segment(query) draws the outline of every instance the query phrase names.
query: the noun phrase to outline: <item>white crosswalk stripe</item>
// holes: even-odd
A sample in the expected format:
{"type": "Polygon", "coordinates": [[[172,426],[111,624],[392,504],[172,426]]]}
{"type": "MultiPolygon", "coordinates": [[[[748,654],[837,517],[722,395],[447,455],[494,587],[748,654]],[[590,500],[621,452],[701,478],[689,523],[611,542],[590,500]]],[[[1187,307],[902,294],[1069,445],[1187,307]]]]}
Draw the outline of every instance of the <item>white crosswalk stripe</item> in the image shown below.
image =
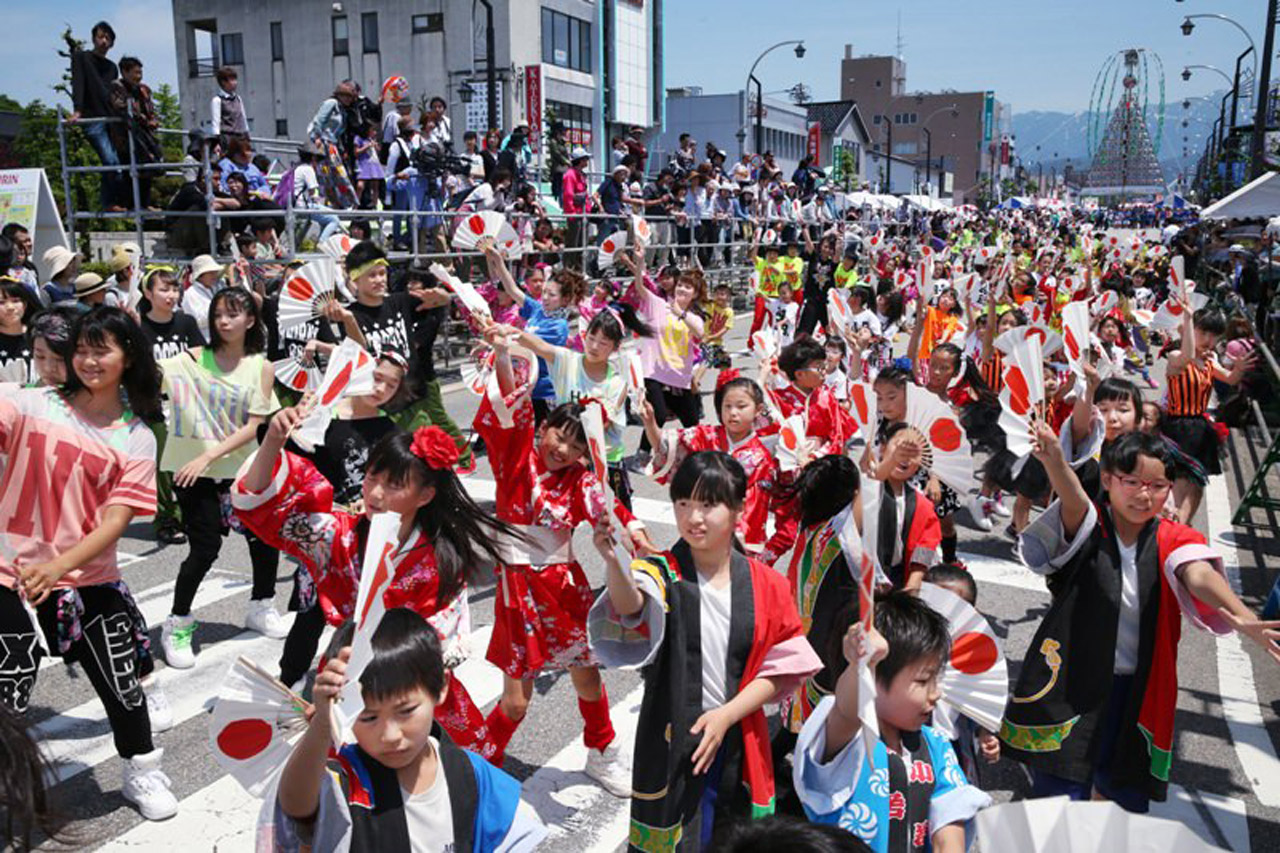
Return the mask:
{"type": "MultiPolygon", "coordinates": [[[[523,795],[553,830],[547,849],[603,851],[617,849],[627,835],[628,802],[611,796],[582,773],[586,751],[578,728],[564,742],[548,745],[550,754],[523,782],[523,795]]],[[[95,838],[104,850],[170,850],[178,838],[188,850],[250,850],[261,804],[228,775],[206,776],[206,781],[184,793],[177,818],[161,823],[142,821],[122,807],[128,818],[119,829],[95,838]]],[[[161,666],[159,673],[173,710],[175,730],[157,738],[157,745],[167,748],[166,762],[193,762],[214,767],[205,743],[206,712],[225,670],[238,655],[245,655],[273,671],[282,643],[246,631],[201,647],[195,668],[181,671],[161,666]],[[183,733],[182,747],[171,747],[177,732],[183,733]]],[[[90,772],[101,791],[116,791],[119,777],[102,775],[106,765],[117,758],[101,703],[92,698],[59,710],[33,728],[54,765],[55,783],[69,786],[90,772]]],[[[1167,803],[1155,805],[1152,813],[1184,822],[1207,842],[1238,851],[1250,849],[1246,805],[1238,798],[1211,795],[1174,785],[1167,803]]],[[[470,656],[456,671],[477,705],[487,711],[502,694],[502,674],[484,659],[492,625],[477,625],[468,638],[470,656]]],[[[1023,594],[1046,595],[1043,579],[1012,561],[964,552],[960,555],[982,587],[993,585],[1023,594]]],[[[249,590],[248,574],[214,569],[202,585],[192,612],[197,615],[249,590]]],[[[614,696],[611,707],[615,731],[628,754],[633,743],[642,688],[636,687],[614,696]]],[[[173,591],[171,580],[134,591],[148,627],[157,627],[167,614],[173,591]]],[[[669,503],[639,497],[635,502],[635,515],[656,529],[655,541],[669,541],[673,522],[669,503]]],[[[492,500],[494,481],[474,475],[464,479],[469,493],[478,500],[492,500]]]]}

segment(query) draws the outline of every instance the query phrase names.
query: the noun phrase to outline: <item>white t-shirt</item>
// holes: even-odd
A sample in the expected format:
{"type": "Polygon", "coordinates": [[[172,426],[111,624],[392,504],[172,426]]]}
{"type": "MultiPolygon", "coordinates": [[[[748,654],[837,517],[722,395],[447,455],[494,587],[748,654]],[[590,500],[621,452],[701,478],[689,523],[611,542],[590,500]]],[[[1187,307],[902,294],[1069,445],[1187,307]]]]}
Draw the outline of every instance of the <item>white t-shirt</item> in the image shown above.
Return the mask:
{"type": "Polygon", "coordinates": [[[319,186],[317,177],[313,166],[308,163],[301,163],[294,170],[294,202],[296,207],[311,208],[319,206],[319,186]]]}
{"type": "Polygon", "coordinates": [[[860,331],[864,327],[870,328],[873,336],[877,337],[881,335],[881,324],[879,319],[875,312],[869,309],[865,308],[850,319],[850,328],[860,331]]]}
{"type": "Polygon", "coordinates": [[[1140,638],[1140,605],[1136,559],[1137,543],[1128,547],[1117,538],[1116,542],[1121,562],[1121,594],[1119,620],[1117,630],[1114,661],[1114,673],[1118,675],[1129,675],[1135,672],[1138,661],[1140,638]]]}
{"type": "MultiPolygon", "coordinates": [[[[437,763],[435,780],[427,791],[413,795],[402,787],[401,791],[411,853],[451,853],[454,849],[454,831],[448,785],[443,766],[437,763]]],[[[440,747],[436,738],[430,738],[432,748],[438,756],[440,747]]]]}
{"type": "Polygon", "coordinates": [[[182,312],[195,319],[205,340],[209,340],[209,320],[208,313],[214,293],[202,284],[193,280],[183,296],[181,304],[182,312]]]}
{"type": "Polygon", "coordinates": [[[722,589],[714,589],[700,574],[698,580],[701,601],[700,616],[700,633],[702,657],[702,710],[707,711],[723,706],[726,701],[727,656],[731,617],[731,583],[726,583],[722,589]]]}

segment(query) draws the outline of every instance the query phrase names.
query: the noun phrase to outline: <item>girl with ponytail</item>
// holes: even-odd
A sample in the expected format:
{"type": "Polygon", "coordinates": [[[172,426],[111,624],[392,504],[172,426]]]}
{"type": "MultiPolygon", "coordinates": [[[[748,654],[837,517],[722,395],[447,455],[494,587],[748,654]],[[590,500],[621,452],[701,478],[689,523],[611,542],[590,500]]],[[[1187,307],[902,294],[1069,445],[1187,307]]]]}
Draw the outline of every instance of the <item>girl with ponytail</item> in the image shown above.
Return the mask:
{"type": "Polygon", "coordinates": [[[395,576],[383,597],[387,608],[408,607],[428,620],[440,636],[450,670],[447,697],[437,709],[437,719],[457,744],[490,759],[494,756],[483,716],[451,669],[461,662],[463,634],[470,622],[466,592],[467,572],[483,562],[497,562],[499,537],[519,537],[518,533],[478,507],[464,491],[455,472],[460,453],[452,439],[440,427],[424,427],[411,434],[396,431],[383,437],[370,451],[360,500],[354,512],[335,507],[332,487],[309,461],[284,449],[286,438],[306,413],[290,407],[274,415],[259,451],[243,467],[232,489],[233,507],[243,523],[270,546],[300,559],[314,585],[316,598],[329,624],[339,624],[353,615],[371,516],[381,512],[397,512],[401,519],[396,551],[390,558],[395,576]]]}

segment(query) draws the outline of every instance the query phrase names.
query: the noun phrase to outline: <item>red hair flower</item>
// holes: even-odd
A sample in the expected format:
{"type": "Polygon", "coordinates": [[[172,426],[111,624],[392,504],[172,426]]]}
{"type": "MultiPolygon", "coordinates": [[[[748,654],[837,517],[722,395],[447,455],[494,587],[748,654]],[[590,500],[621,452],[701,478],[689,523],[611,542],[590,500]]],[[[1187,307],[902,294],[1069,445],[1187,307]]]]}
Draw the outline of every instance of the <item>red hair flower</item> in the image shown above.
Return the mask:
{"type": "Polygon", "coordinates": [[[410,449],[413,454],[419,458],[432,470],[452,470],[458,461],[460,453],[452,438],[440,428],[435,426],[422,427],[415,431],[410,449]]]}
{"type": "Polygon", "coordinates": [[[741,377],[741,371],[735,368],[725,369],[720,371],[717,377],[716,386],[717,391],[726,384],[741,377]]]}

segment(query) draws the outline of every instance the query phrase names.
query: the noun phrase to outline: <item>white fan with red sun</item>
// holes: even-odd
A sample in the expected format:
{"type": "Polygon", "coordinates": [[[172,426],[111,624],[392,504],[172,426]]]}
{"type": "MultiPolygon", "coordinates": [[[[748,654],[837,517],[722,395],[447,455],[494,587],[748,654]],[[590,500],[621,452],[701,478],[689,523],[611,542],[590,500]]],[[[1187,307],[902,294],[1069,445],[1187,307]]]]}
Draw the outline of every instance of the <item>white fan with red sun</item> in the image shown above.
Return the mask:
{"type": "Polygon", "coordinates": [[[221,683],[209,719],[209,742],[216,761],[253,796],[261,796],[273,779],[281,772],[291,753],[294,745],[309,725],[304,713],[308,704],[246,657],[238,657],[221,683]]]}
{"type": "Polygon", "coordinates": [[[521,244],[518,234],[502,214],[495,211],[477,211],[463,218],[458,224],[452,238],[452,246],[457,249],[468,250],[476,248],[482,240],[490,239],[505,258],[511,259],[521,255],[521,244]]]}
{"type": "Polygon", "coordinates": [[[939,682],[940,700],[934,711],[933,726],[950,736],[954,736],[958,716],[965,716],[989,731],[999,731],[1002,721],[1009,690],[1008,668],[1002,644],[985,618],[963,599],[945,588],[929,583],[923,583],[919,591],[920,598],[947,620],[951,643],[950,658],[939,682]]]}
{"type": "Polygon", "coordinates": [[[961,495],[967,495],[975,481],[972,450],[962,425],[951,407],[930,391],[920,386],[908,385],[905,421],[922,449],[921,466],[961,495]]]}

